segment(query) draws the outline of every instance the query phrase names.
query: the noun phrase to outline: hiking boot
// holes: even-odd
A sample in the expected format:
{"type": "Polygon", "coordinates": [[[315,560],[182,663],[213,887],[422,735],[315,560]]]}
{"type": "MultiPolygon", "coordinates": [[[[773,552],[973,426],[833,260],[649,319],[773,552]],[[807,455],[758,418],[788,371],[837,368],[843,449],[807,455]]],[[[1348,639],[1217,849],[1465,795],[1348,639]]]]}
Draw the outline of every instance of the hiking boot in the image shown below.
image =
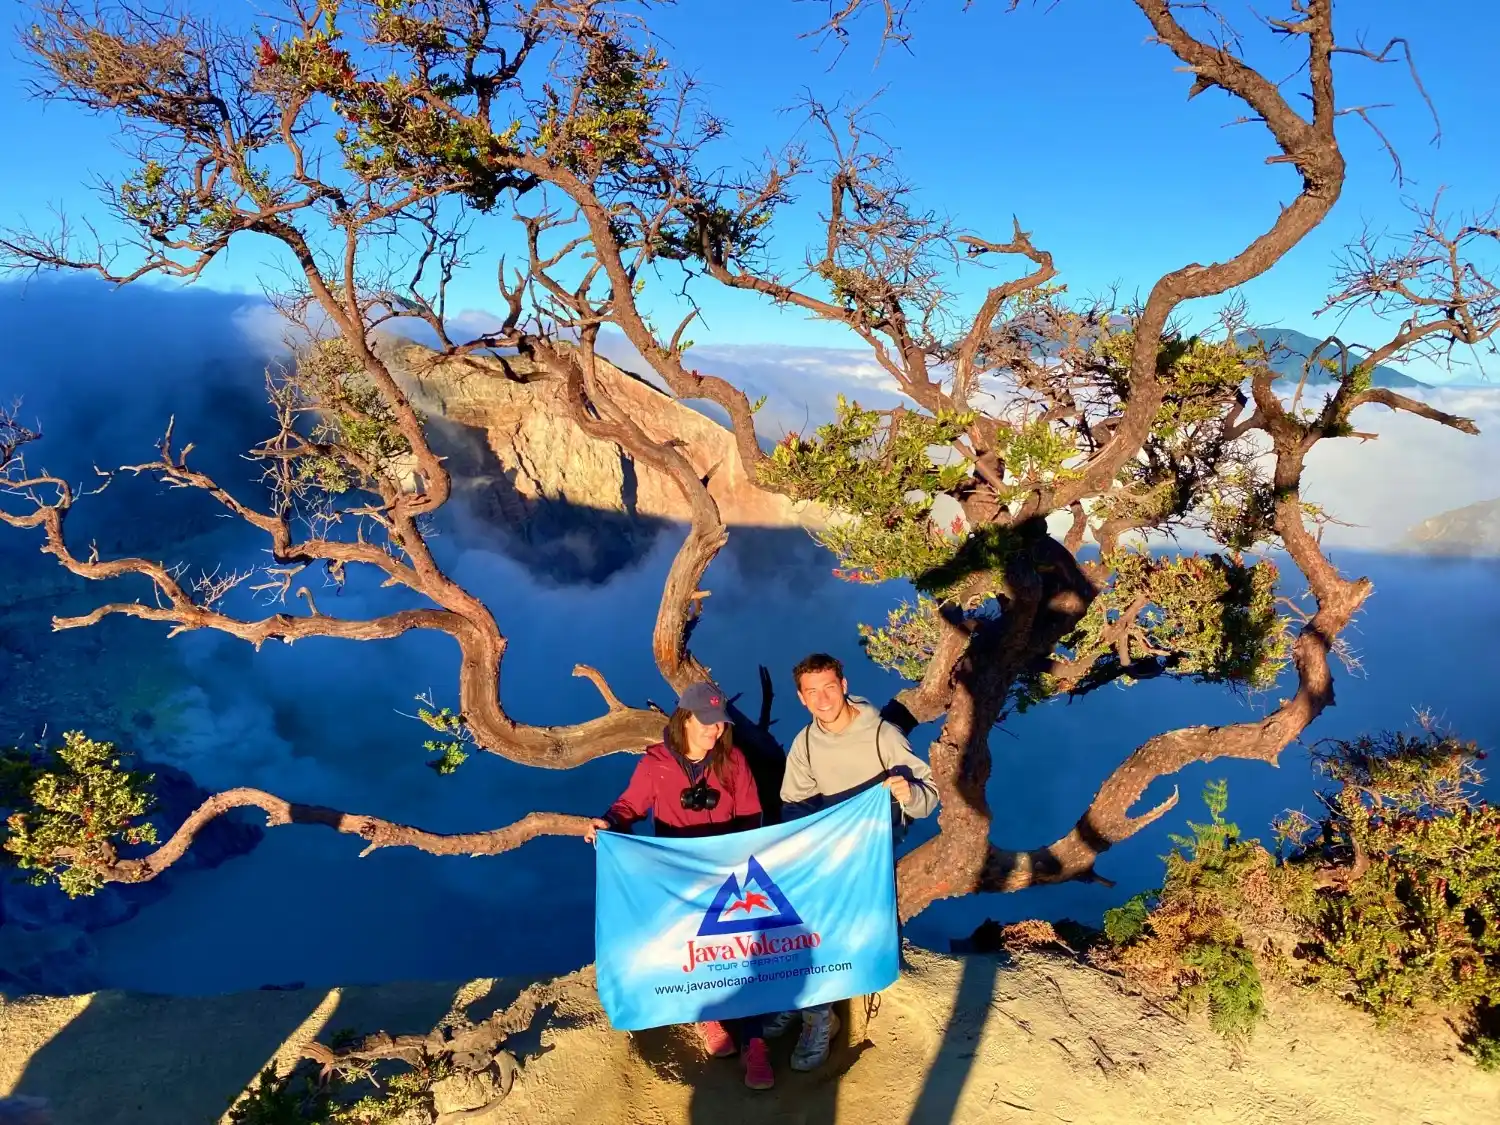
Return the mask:
{"type": "Polygon", "coordinates": [[[839,1029],[838,1016],[830,1009],[808,1010],[802,1013],[802,1029],[790,1061],[791,1069],[799,1071],[811,1071],[822,1065],[828,1057],[832,1039],[839,1029]]]}
{"type": "Polygon", "coordinates": [[[720,1022],[707,1021],[696,1024],[697,1031],[710,1055],[716,1058],[731,1057],[737,1053],[737,1048],[733,1038],[720,1022]]]}
{"type": "Polygon", "coordinates": [[[768,1040],[777,1039],[784,1035],[799,1018],[801,1014],[798,1010],[790,1010],[777,1013],[765,1019],[764,1024],[764,1038],[768,1040]]]}
{"type": "Polygon", "coordinates": [[[744,1053],[745,1073],[745,1085],[752,1090],[766,1090],[774,1087],[774,1075],[769,1058],[768,1049],[764,1040],[759,1037],[749,1040],[744,1053]]]}

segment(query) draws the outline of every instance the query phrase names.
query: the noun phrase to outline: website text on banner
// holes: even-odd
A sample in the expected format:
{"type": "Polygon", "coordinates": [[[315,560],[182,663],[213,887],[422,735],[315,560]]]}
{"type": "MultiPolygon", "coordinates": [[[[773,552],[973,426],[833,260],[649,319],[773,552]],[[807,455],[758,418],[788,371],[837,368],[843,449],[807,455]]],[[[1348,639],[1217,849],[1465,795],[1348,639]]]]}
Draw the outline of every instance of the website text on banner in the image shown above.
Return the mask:
{"type": "Polygon", "coordinates": [[[889,793],[880,785],[839,804],[794,822],[709,838],[652,838],[602,831],[597,840],[596,958],[599,998],[614,1027],[625,1030],[755,1015],[826,1003],[888,988],[898,977],[898,951],[889,793]]]}

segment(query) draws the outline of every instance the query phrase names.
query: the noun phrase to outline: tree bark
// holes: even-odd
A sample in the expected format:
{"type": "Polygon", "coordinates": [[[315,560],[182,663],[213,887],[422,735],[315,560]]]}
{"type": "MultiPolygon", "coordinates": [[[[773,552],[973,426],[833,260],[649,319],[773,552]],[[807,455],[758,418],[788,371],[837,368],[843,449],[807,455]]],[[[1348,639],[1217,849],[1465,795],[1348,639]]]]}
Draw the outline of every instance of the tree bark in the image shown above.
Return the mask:
{"type": "MultiPolygon", "coordinates": [[[[411,847],[436,856],[473,856],[494,855],[508,851],[540,836],[583,836],[592,821],[587,817],[534,811],[507,827],[471,833],[436,833],[366,815],[349,813],[327,807],[293,802],[256,788],[237,788],[214,794],[197,807],[165,842],[143,857],[115,860],[94,868],[108,882],[138,883],[152,880],[184,856],[199,832],[214,819],[236,808],[259,808],[266,813],[268,827],[295,824],[318,825],[361,838],[365,843],[361,857],[384,847],[411,847]]],[[[59,859],[72,859],[69,853],[60,853],[59,859]]]]}

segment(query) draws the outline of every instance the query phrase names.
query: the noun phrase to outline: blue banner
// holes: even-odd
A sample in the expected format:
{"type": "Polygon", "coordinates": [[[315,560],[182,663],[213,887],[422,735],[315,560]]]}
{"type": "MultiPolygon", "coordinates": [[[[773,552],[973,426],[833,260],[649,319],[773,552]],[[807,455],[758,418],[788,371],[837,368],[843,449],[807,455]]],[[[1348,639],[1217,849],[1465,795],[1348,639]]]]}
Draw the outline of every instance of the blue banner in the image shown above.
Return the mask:
{"type": "Polygon", "coordinates": [[[601,831],[597,839],[596,961],[599,998],[614,1028],[628,1030],[778,1012],[880,991],[898,979],[898,945],[889,793],[878,785],[846,801],[794,822],[709,838],[656,838],[601,831]]]}

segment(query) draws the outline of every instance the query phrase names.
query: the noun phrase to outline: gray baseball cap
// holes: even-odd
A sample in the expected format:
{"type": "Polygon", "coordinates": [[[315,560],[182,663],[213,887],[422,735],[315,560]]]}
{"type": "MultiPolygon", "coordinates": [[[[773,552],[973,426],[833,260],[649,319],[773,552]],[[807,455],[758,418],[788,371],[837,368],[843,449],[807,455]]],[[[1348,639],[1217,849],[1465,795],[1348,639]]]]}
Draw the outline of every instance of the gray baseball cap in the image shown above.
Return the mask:
{"type": "Polygon", "coordinates": [[[691,712],[703,724],[728,723],[732,721],[727,713],[725,696],[714,684],[700,682],[691,685],[685,689],[680,697],[678,706],[691,712]]]}

